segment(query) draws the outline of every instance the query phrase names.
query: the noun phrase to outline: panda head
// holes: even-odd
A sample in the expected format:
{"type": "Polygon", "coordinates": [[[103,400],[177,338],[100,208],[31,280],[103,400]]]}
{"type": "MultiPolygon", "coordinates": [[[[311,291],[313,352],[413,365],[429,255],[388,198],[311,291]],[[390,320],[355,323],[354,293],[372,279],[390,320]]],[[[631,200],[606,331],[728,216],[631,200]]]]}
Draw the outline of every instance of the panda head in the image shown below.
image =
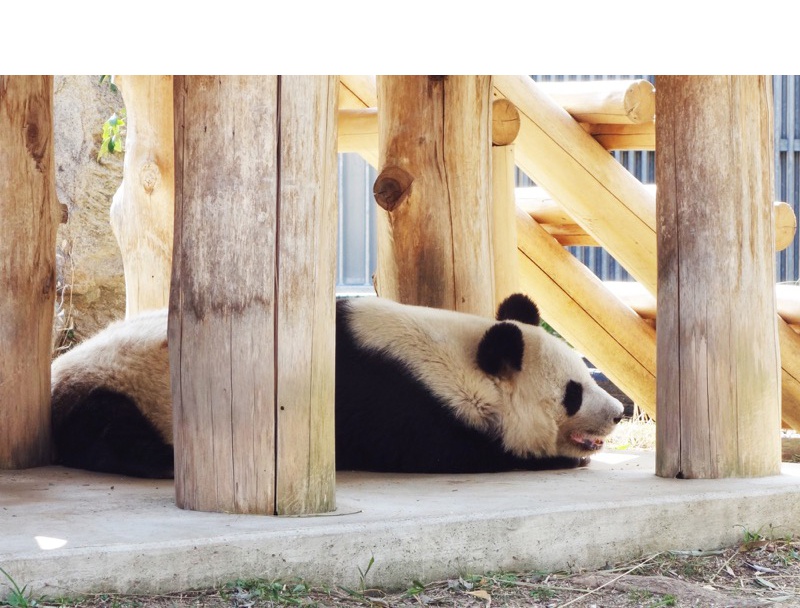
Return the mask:
{"type": "Polygon", "coordinates": [[[500,395],[493,423],[507,450],[522,457],[537,456],[562,456],[585,457],[603,447],[604,439],[621,419],[624,406],[596,384],[582,358],[562,340],[550,334],[539,326],[540,320],[537,306],[523,294],[513,294],[498,307],[497,321],[486,330],[478,344],[475,359],[478,368],[495,383],[500,395]]]}

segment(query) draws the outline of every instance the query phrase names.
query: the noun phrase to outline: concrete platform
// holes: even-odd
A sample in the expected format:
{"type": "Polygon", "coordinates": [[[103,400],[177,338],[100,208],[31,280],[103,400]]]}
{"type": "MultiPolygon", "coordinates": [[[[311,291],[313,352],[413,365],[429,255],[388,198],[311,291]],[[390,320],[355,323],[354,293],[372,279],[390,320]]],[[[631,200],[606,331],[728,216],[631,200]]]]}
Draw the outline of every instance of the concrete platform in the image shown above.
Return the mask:
{"type": "MultiPolygon", "coordinates": [[[[204,587],[241,578],[302,578],[308,582],[359,585],[359,574],[375,556],[366,583],[394,587],[470,573],[504,570],[591,568],[660,551],[712,549],[735,544],[746,530],[781,535],[800,533],[800,464],[785,464],[781,476],[744,480],[675,480],[656,478],[652,453],[610,452],[598,455],[589,468],[566,471],[449,476],[338,474],[336,512],[332,515],[297,518],[228,515],[183,511],[174,506],[172,482],[139,480],[52,467],[0,473],[0,567],[35,593],[53,596],[97,591],[162,592],[204,587]]],[[[0,582],[0,598],[8,591],[0,582]]]]}

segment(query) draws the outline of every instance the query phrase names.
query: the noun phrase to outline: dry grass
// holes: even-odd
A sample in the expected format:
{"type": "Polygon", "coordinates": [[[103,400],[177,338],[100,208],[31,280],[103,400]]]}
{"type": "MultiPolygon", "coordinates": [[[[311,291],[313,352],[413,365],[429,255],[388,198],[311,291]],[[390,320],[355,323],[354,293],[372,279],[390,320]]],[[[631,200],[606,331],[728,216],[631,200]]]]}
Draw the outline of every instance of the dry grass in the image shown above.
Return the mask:
{"type": "Polygon", "coordinates": [[[756,532],[745,531],[740,546],[726,550],[703,552],[688,551],[659,553],[594,572],[554,572],[496,573],[457,576],[448,580],[428,582],[411,581],[406,590],[390,592],[362,585],[358,590],[334,586],[311,586],[302,581],[238,581],[213,589],[156,596],[95,595],[67,600],[41,601],[45,604],[86,608],[119,608],[147,606],[157,608],[223,607],[254,608],[277,606],[357,607],[453,606],[471,608],[496,606],[543,608],[655,608],[664,606],[743,607],[773,605],[791,607],[800,606],[800,544],[789,539],[771,538],[756,532]]]}

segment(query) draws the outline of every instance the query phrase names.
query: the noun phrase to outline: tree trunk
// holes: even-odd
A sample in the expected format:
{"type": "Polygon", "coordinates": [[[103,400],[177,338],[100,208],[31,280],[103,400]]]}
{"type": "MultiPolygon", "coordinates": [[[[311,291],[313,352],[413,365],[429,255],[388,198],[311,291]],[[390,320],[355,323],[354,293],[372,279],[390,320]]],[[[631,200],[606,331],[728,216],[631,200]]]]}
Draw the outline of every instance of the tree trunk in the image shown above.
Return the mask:
{"type": "Polygon", "coordinates": [[[778,474],[780,463],[780,368],[774,283],[773,149],[771,80],[763,76],[682,77],[658,77],[657,118],[658,247],[659,265],[657,361],[658,377],[657,474],[664,477],[713,478],[734,476],[747,477],[778,474]]]}
{"type": "Polygon", "coordinates": [[[491,166],[490,162],[491,120],[491,78],[481,76],[378,76],[378,85],[381,171],[375,183],[376,200],[387,211],[382,213],[378,244],[377,288],[380,295],[402,302],[486,315],[492,315],[494,307],[491,237],[491,166]]]}
{"type": "Polygon", "coordinates": [[[247,513],[297,514],[329,511],[334,508],[334,454],[333,405],[335,301],[334,286],[336,223],[336,77],[225,77],[175,77],[176,178],[175,250],[170,301],[169,346],[175,410],[176,490],[178,506],[191,509],[247,513]]]}
{"type": "Polygon", "coordinates": [[[0,282],[3,286],[4,297],[0,298],[0,387],[0,468],[15,469],[48,464],[50,459],[50,369],[55,288],[55,242],[60,213],[55,192],[53,132],[53,76],[0,76],[0,226],[3,232],[0,242],[0,282]]]}
{"type": "Polygon", "coordinates": [[[174,207],[174,177],[172,87],[172,76],[125,76],[117,78],[125,103],[127,119],[126,146],[123,181],[111,204],[111,224],[121,250],[125,275],[126,299],[126,317],[148,309],[165,308],[168,304],[172,254],[174,207]]]}

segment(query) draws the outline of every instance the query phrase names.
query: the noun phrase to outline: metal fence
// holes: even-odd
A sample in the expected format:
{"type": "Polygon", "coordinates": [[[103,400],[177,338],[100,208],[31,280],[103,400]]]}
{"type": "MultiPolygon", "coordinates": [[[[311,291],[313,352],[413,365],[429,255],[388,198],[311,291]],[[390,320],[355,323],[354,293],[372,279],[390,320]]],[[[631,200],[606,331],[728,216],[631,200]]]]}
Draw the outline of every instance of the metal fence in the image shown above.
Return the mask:
{"type": "MultiPolygon", "coordinates": [[[[340,185],[338,265],[337,270],[337,293],[371,291],[377,252],[375,237],[375,219],[376,207],[372,194],[372,185],[376,178],[376,171],[356,154],[341,154],[339,161],[339,181],[340,185]]],[[[773,76],[775,140],[775,199],[791,204],[797,217],[800,212],[800,76],[784,76],[773,76]]],[[[614,258],[600,247],[568,247],[573,254],[603,280],[631,280],[630,276],[614,258]]],[[[643,183],[655,183],[655,153],[651,151],[614,151],[615,158],[643,183]]],[[[797,233],[792,244],[776,256],[776,279],[781,282],[800,280],[800,241],[797,233]]],[[[540,75],[532,77],[538,81],[618,79],[647,79],[654,83],[654,75],[550,76],[540,75]]],[[[535,185],[526,175],[517,170],[517,186],[535,185]]]]}

